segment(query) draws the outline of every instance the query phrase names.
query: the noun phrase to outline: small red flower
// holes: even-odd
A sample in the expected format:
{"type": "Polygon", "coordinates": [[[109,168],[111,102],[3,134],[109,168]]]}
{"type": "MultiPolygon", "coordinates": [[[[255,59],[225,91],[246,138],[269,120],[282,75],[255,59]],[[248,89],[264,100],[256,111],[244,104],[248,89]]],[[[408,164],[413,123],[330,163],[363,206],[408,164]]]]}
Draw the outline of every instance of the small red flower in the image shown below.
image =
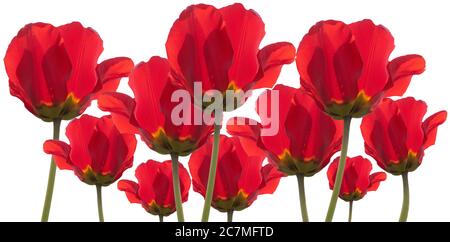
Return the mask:
{"type": "Polygon", "coordinates": [[[435,143],[438,126],[445,122],[447,115],[447,111],[441,111],[430,116],[425,121],[421,121],[426,114],[427,108],[426,102],[418,101],[411,97],[394,101],[386,98],[371,114],[363,118],[361,125],[361,129],[365,144],[366,153],[374,158],[380,167],[390,173],[397,175],[407,172],[412,172],[421,164],[424,154],[424,150],[435,143]]]}
{"type": "MultiPolygon", "coordinates": [[[[347,157],[347,160],[345,166],[343,181],[340,190],[339,197],[345,201],[356,201],[362,199],[366,195],[368,191],[375,191],[378,189],[380,182],[386,180],[386,173],[382,172],[378,172],[371,174],[372,166],[371,162],[361,156],[358,156],[353,158],[347,157]]],[[[340,157],[337,157],[331,164],[328,169],[327,174],[329,182],[330,189],[333,190],[340,157]]]]}
{"type": "MultiPolygon", "coordinates": [[[[150,160],[138,166],[135,172],[136,177],[138,182],[126,180],[120,180],[118,183],[118,189],[125,192],[128,199],[131,203],[136,203],[141,204],[146,211],[154,215],[168,216],[173,213],[176,209],[174,198],[172,172],[170,160],[162,162],[162,163],[150,160]]],[[[188,173],[181,163],[179,163],[180,186],[182,199],[182,202],[187,202],[191,181],[188,173]]]]}
{"type": "MultiPolygon", "coordinates": [[[[274,192],[278,186],[279,180],[283,175],[277,171],[275,167],[269,164],[262,166],[265,155],[256,145],[253,141],[246,139],[240,139],[236,137],[229,137],[222,135],[220,138],[220,146],[215,184],[212,203],[213,207],[222,212],[239,211],[249,207],[256,199],[258,195],[265,194],[270,194],[274,192]]],[[[204,196],[206,192],[213,140],[211,136],[204,146],[195,151],[191,156],[189,162],[189,167],[192,177],[194,190],[204,196]]]]}
{"type": "Polygon", "coordinates": [[[59,119],[69,120],[83,113],[96,93],[100,91],[115,91],[121,77],[127,77],[134,63],[128,58],[123,57],[110,59],[97,65],[98,58],[103,50],[102,38],[92,29],[83,27],[78,21],[68,24],[57,27],[44,23],[37,23],[29,24],[21,29],[11,42],[7,50],[4,60],[6,71],[9,77],[10,91],[12,95],[20,99],[31,113],[45,121],[51,121],[59,119]]]}
{"type": "Polygon", "coordinates": [[[124,171],[132,166],[133,158],[137,142],[133,134],[121,134],[114,124],[110,116],[106,116],[98,118],[87,115],[83,115],[78,119],[71,121],[67,127],[66,134],[69,140],[70,144],[61,141],[49,140],[44,143],[44,151],[48,154],[53,155],[56,165],[61,169],[73,170],[76,176],[82,181],[90,185],[96,185],[107,186],[119,179],[124,171]]]}
{"type": "MultiPolygon", "coordinates": [[[[253,125],[240,125],[237,118],[229,120],[227,127],[228,133],[253,139],[261,149],[265,151],[271,162],[277,166],[279,170],[288,175],[295,175],[312,176],[324,168],[329,162],[332,155],[341,149],[342,128],[341,121],[334,120],[323,112],[309,95],[301,89],[297,89],[281,85],[277,85],[275,88],[264,93],[258,98],[258,104],[263,97],[268,101],[267,107],[258,106],[257,110],[259,114],[266,108],[268,109],[272,106],[271,97],[276,92],[278,92],[279,98],[279,103],[275,106],[279,108],[279,119],[275,121],[265,115],[260,115],[263,124],[253,125]],[[278,123],[279,130],[273,135],[261,135],[261,129],[276,125],[274,122],[278,123]]],[[[245,120],[246,124],[256,123],[256,121],[245,120]]],[[[268,110],[265,114],[270,114],[270,110],[268,110]]]]}
{"type": "MultiPolygon", "coordinates": [[[[202,82],[202,95],[212,89],[217,90],[223,94],[228,90],[232,90],[236,92],[246,91],[252,89],[267,87],[271,88],[275,83],[283,65],[292,63],[295,57],[295,48],[292,44],[285,42],[274,43],[259,50],[260,44],[265,34],[265,24],[255,11],[245,9],[242,4],[237,3],[217,10],[214,6],[202,4],[189,6],[180,15],[171,28],[166,44],[167,56],[175,77],[180,82],[194,95],[194,82],[202,82]]],[[[241,105],[244,100],[236,105],[241,105]]]]}
{"type": "Polygon", "coordinates": [[[202,112],[200,108],[190,103],[189,109],[192,115],[183,115],[183,123],[178,125],[173,122],[172,117],[172,111],[177,103],[171,101],[171,97],[174,91],[183,89],[174,82],[173,83],[169,65],[166,59],[159,57],[153,57],[147,62],[142,62],[137,65],[129,76],[129,84],[134,94],[134,99],[122,93],[106,93],[98,97],[98,103],[101,110],[111,112],[116,125],[124,132],[133,133],[139,133],[149,147],[159,153],[164,154],[168,154],[187,155],[204,143],[213,130],[212,125],[200,124],[196,124],[194,118],[194,112],[202,112]]]}
{"type": "Polygon", "coordinates": [[[315,99],[323,110],[335,118],[340,119],[347,117],[361,117],[368,113],[386,96],[401,96],[406,90],[413,75],[422,73],[425,68],[425,61],[420,55],[410,55],[399,57],[389,62],[389,57],[394,47],[394,39],[386,28],[380,25],[374,25],[371,20],[364,20],[347,25],[339,21],[330,20],[319,22],[311,28],[302,40],[299,46],[297,56],[297,67],[300,74],[301,84],[315,99]]]}

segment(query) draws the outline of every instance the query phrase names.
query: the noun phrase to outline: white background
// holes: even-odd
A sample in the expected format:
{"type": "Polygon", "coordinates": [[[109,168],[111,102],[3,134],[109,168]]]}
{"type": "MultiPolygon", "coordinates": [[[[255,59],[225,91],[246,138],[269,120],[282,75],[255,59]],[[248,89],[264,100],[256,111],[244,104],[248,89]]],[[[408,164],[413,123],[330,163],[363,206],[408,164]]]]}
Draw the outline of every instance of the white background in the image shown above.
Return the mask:
{"type": "MultiPolygon", "coordinates": [[[[385,25],[393,33],[397,46],[391,57],[413,53],[421,54],[427,59],[427,71],[414,79],[406,95],[425,100],[430,108],[427,116],[437,111],[448,108],[449,103],[450,35],[448,7],[445,1],[318,1],[242,1],[246,7],[255,9],[265,21],[267,33],[263,41],[263,45],[279,41],[290,41],[297,47],[302,37],[315,22],[325,19],[338,19],[348,23],[370,17],[375,23],[385,25]]],[[[117,56],[130,56],[135,62],[146,61],[153,55],[165,56],[165,42],[172,23],[186,6],[200,1],[66,1],[16,1],[0,1],[0,57],[4,57],[8,44],[22,26],[31,22],[48,22],[57,26],[73,21],[78,21],[97,30],[104,41],[104,51],[100,60],[117,56]]],[[[20,101],[9,94],[8,79],[2,64],[0,71],[0,221],[39,221],[45,193],[50,157],[42,152],[42,142],[52,135],[52,125],[41,121],[27,112],[20,101]]],[[[449,181],[450,162],[447,143],[450,136],[450,127],[447,123],[440,127],[436,144],[427,150],[421,167],[410,175],[411,199],[409,221],[450,221],[450,194],[449,181]]],[[[97,212],[95,187],[84,184],[70,171],[58,171],[51,212],[49,221],[97,221],[97,212]]],[[[260,196],[250,208],[234,214],[235,221],[299,221],[300,215],[296,178],[283,178],[275,195],[260,196]]],[[[402,195],[401,178],[389,175],[387,181],[382,183],[378,191],[370,193],[362,200],[354,204],[354,221],[397,221],[400,212],[402,195]]],[[[106,221],[157,221],[158,217],[147,214],[138,204],[130,204],[123,193],[114,184],[104,189],[104,209],[106,221]]],[[[310,219],[314,221],[323,221],[331,194],[325,170],[305,181],[310,219]]],[[[203,197],[191,190],[188,202],[184,204],[185,218],[189,221],[199,221],[203,204],[203,197]]],[[[125,172],[123,178],[133,179],[136,166],[150,158],[158,160],[170,159],[152,152],[140,141],[135,157],[134,167],[125,172]]],[[[364,154],[363,144],[359,129],[360,120],[355,120],[352,125],[349,154],[353,156],[364,154]]],[[[284,68],[278,83],[299,87],[299,79],[295,64],[284,68]]],[[[334,221],[344,221],[347,217],[347,204],[339,200],[334,221]]],[[[229,115],[246,115],[255,118],[252,103],[229,115]]],[[[226,215],[212,209],[210,221],[226,221],[226,215]]],[[[235,1],[204,1],[206,3],[214,3],[217,8],[230,4],[235,1]]],[[[130,93],[125,78],[118,91],[130,93]]],[[[97,115],[101,114],[94,103],[87,113],[97,115]]],[[[173,214],[166,220],[175,221],[177,216],[173,214]]],[[[187,158],[183,158],[182,162],[187,168],[187,158]]],[[[374,164],[375,171],[380,169],[374,164]]]]}

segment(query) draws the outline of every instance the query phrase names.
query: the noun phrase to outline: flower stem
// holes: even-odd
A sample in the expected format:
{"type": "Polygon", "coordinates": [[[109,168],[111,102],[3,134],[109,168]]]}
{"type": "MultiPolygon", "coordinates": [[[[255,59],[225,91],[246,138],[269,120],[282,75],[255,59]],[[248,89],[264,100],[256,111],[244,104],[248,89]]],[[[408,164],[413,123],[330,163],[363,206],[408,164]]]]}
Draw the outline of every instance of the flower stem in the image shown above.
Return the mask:
{"type": "Polygon", "coordinates": [[[104,222],[103,210],[102,201],[102,194],[101,189],[102,189],[101,185],[96,185],[97,195],[97,200],[98,212],[99,220],[100,222],[104,222]]]}
{"type": "Polygon", "coordinates": [[[163,215],[159,215],[159,222],[163,222],[164,218],[164,216],[163,215]]]}
{"type": "Polygon", "coordinates": [[[175,154],[171,154],[172,164],[172,171],[173,185],[173,189],[176,207],[178,222],[184,222],[184,217],[182,203],[182,199],[180,185],[179,171],[178,162],[178,155],[175,154]]]}
{"type": "MultiPolygon", "coordinates": [[[[44,205],[41,218],[41,222],[48,222],[50,211],[53,193],[55,180],[56,169],[56,165],[52,156],[51,161],[50,168],[48,178],[47,188],[44,205]]],[[[59,140],[59,136],[61,123],[61,120],[57,119],[59,120],[54,120],[53,125],[53,140],[59,140]]]]}
{"type": "Polygon", "coordinates": [[[347,154],[349,139],[350,131],[351,117],[347,117],[345,118],[344,119],[344,131],[342,141],[342,145],[339,164],[338,169],[335,180],[335,183],[332,195],[330,201],[326,218],[325,222],[330,222],[332,221],[335,209],[343,178],[345,165],[347,156],[347,154]]]}
{"type": "MultiPolygon", "coordinates": [[[[214,128],[214,138],[212,150],[211,160],[208,179],[207,188],[205,197],[205,201],[203,211],[201,222],[208,222],[209,218],[210,209],[211,205],[213,192],[214,190],[216,173],[218,156],[219,149],[220,133],[221,125],[216,122],[215,121],[214,128]]],[[[220,119],[221,121],[221,114],[214,117],[220,119]]]]}
{"type": "Polygon", "coordinates": [[[228,212],[227,210],[227,222],[232,222],[233,218],[233,213],[234,211],[233,210],[229,210],[228,212]]]}
{"type": "Polygon", "coordinates": [[[349,204],[349,211],[348,222],[351,222],[352,221],[352,217],[353,205],[353,201],[350,201],[349,204]]]}
{"type": "Polygon", "coordinates": [[[402,174],[403,184],[403,202],[400,217],[399,222],[406,222],[407,220],[409,208],[409,189],[408,176],[408,172],[406,172],[402,174]]]}
{"type": "Polygon", "coordinates": [[[304,182],[304,176],[300,174],[297,174],[297,178],[299,191],[299,196],[301,211],[302,218],[303,222],[309,222],[307,207],[306,200],[304,182]]]}

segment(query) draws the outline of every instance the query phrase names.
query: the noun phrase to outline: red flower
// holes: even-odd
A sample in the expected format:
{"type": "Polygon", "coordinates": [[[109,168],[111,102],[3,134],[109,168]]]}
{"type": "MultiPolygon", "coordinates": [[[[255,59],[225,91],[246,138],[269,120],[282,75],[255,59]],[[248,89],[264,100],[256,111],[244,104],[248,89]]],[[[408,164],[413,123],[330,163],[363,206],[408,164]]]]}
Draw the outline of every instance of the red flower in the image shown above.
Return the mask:
{"type": "Polygon", "coordinates": [[[44,143],[44,151],[48,154],[53,155],[56,165],[61,169],[73,170],[80,180],[90,185],[96,185],[107,186],[119,179],[124,171],[132,166],[133,158],[137,142],[133,134],[121,134],[114,124],[110,116],[105,116],[101,118],[96,118],[88,115],[84,115],[77,119],[71,121],[67,127],[66,132],[70,145],[61,141],[49,140],[44,143]]]}
{"type": "Polygon", "coordinates": [[[159,153],[164,154],[168,154],[187,155],[204,143],[213,130],[211,125],[199,124],[196,125],[194,121],[194,112],[202,110],[191,104],[188,108],[192,115],[185,115],[182,117],[184,122],[178,125],[173,123],[172,116],[172,111],[177,103],[171,101],[171,96],[173,92],[181,89],[171,78],[169,65],[166,59],[159,57],[153,57],[147,62],[141,62],[134,69],[130,75],[129,80],[129,84],[134,94],[134,99],[122,93],[106,93],[98,98],[99,106],[101,110],[111,112],[116,125],[124,132],[133,133],[139,133],[149,147],[159,153]]]}
{"type": "MultiPolygon", "coordinates": [[[[274,89],[262,94],[257,101],[259,105],[262,98],[268,99],[267,107],[263,107],[259,106],[257,110],[259,114],[272,106],[271,97],[275,92],[279,92],[279,102],[276,106],[279,110],[279,120],[273,120],[265,115],[260,115],[262,124],[254,125],[239,125],[239,121],[235,118],[229,121],[227,127],[228,133],[234,135],[247,137],[255,140],[260,148],[266,152],[272,162],[277,165],[279,170],[288,175],[298,175],[311,176],[318,172],[329,163],[331,156],[335,153],[340,150],[341,145],[342,129],[341,121],[334,120],[323,112],[309,95],[302,90],[277,84],[274,89]],[[262,135],[261,130],[274,125],[274,121],[278,123],[279,129],[274,135],[262,135]]],[[[251,120],[246,119],[246,124],[250,124],[251,120]]],[[[270,110],[264,113],[270,114],[270,110]]]]}
{"type": "MultiPolygon", "coordinates": [[[[176,210],[173,192],[171,162],[170,160],[162,162],[162,163],[151,160],[138,166],[135,172],[135,175],[138,181],[137,183],[129,180],[120,180],[118,183],[118,189],[125,192],[128,199],[131,203],[139,203],[148,212],[154,215],[168,216],[176,210]]],[[[187,201],[191,182],[189,175],[186,169],[179,162],[180,186],[183,202],[187,201]]]]}
{"type": "MultiPolygon", "coordinates": [[[[265,34],[264,23],[260,17],[255,11],[245,9],[242,4],[238,3],[219,9],[212,6],[202,4],[189,6],[180,15],[171,28],[166,44],[167,56],[176,77],[193,95],[194,82],[202,82],[202,94],[212,89],[217,90],[223,94],[227,90],[232,90],[237,93],[253,89],[265,87],[272,87],[275,83],[281,70],[282,65],[292,63],[295,56],[295,47],[286,42],[275,43],[259,49],[260,44],[265,34]]],[[[241,100],[241,102],[230,106],[236,108],[246,100],[241,100]]]]}
{"type": "MultiPolygon", "coordinates": [[[[220,138],[220,146],[217,170],[212,203],[213,207],[222,212],[237,211],[243,210],[252,204],[256,199],[258,195],[265,194],[270,194],[274,192],[278,186],[279,180],[282,174],[277,171],[275,167],[269,164],[262,167],[262,163],[265,158],[264,153],[258,149],[253,141],[234,137],[229,137],[222,135],[220,138]]],[[[189,167],[193,181],[193,187],[195,191],[205,196],[208,178],[208,174],[211,158],[211,154],[213,139],[211,136],[203,147],[200,148],[191,155],[189,162],[189,167]]]]}
{"type": "Polygon", "coordinates": [[[10,93],[20,99],[31,113],[45,121],[60,119],[69,120],[81,114],[89,105],[93,95],[101,90],[115,90],[121,77],[126,77],[133,66],[133,62],[128,58],[121,57],[107,60],[97,65],[98,58],[103,50],[103,44],[101,38],[93,29],[83,27],[78,21],[57,27],[43,23],[27,24],[10,43],[4,59],[6,70],[9,77],[10,93]]]}
{"type": "Polygon", "coordinates": [[[347,117],[361,117],[370,112],[384,96],[401,96],[406,90],[413,75],[422,73],[425,68],[425,61],[420,55],[408,55],[397,58],[389,62],[389,57],[394,47],[394,40],[389,31],[381,25],[375,26],[371,20],[365,20],[353,23],[349,25],[339,21],[328,20],[319,22],[310,29],[309,33],[305,35],[299,46],[297,56],[297,66],[301,79],[301,84],[315,99],[323,110],[333,117],[340,119],[347,117]]]}
{"type": "Polygon", "coordinates": [[[365,144],[366,153],[373,157],[381,168],[392,174],[397,175],[407,172],[411,172],[417,169],[421,162],[424,155],[424,150],[435,143],[438,126],[445,122],[447,115],[446,111],[439,112],[432,115],[422,122],[422,120],[427,110],[426,102],[414,100],[416,99],[410,97],[394,101],[386,99],[369,115],[362,120],[361,129],[365,144]]]}
{"type": "MultiPolygon", "coordinates": [[[[345,201],[356,201],[362,199],[366,195],[368,191],[375,191],[378,189],[380,182],[386,180],[386,173],[382,172],[378,172],[371,174],[372,166],[371,162],[361,156],[359,156],[352,158],[348,157],[345,165],[344,176],[339,195],[339,197],[345,201]]],[[[330,189],[333,190],[338,166],[339,164],[339,157],[337,157],[331,164],[328,169],[327,174],[329,182],[330,189]]]]}

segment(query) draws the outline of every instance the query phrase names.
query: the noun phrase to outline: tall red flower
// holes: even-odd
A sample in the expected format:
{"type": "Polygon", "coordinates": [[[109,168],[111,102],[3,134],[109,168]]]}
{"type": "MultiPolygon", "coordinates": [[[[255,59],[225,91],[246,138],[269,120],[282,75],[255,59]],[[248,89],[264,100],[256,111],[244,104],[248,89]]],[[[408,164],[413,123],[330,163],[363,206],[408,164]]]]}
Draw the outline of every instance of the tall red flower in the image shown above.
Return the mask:
{"type": "Polygon", "coordinates": [[[394,39],[386,28],[380,25],[376,25],[370,20],[364,20],[347,25],[339,21],[329,20],[319,22],[311,28],[301,41],[297,54],[297,67],[300,74],[301,84],[314,98],[322,109],[334,118],[341,119],[348,117],[361,117],[368,113],[386,96],[401,96],[406,90],[413,75],[422,73],[425,68],[425,61],[420,55],[406,55],[389,61],[390,54],[394,48],[394,39]]]}
{"type": "MultiPolygon", "coordinates": [[[[371,162],[361,156],[351,158],[347,156],[347,161],[345,165],[345,169],[343,182],[340,190],[339,197],[345,201],[356,201],[362,199],[366,195],[368,191],[375,191],[378,189],[380,182],[386,180],[386,173],[382,172],[378,172],[371,174],[372,166],[371,162]]],[[[339,156],[330,164],[327,173],[330,189],[333,190],[338,166],[339,162],[339,156]]]]}
{"type": "MultiPolygon", "coordinates": [[[[255,11],[245,9],[242,4],[237,3],[217,10],[214,6],[204,4],[192,5],[185,9],[174,23],[170,31],[166,44],[167,56],[175,77],[181,83],[194,95],[194,83],[199,81],[202,85],[202,94],[208,94],[208,90],[214,89],[224,94],[228,89],[237,93],[248,90],[265,87],[272,87],[275,83],[281,70],[282,65],[293,62],[295,55],[295,48],[290,43],[284,42],[275,43],[259,49],[260,44],[265,34],[265,28],[264,23],[260,17],[255,11]]],[[[227,105],[228,111],[241,105],[245,100],[240,100],[238,104],[232,99],[233,103],[227,105]]]]}
{"type": "Polygon", "coordinates": [[[105,116],[101,118],[96,118],[88,115],[84,115],[77,119],[71,121],[67,127],[66,134],[69,140],[70,144],[61,141],[53,140],[49,140],[44,143],[44,151],[48,154],[53,155],[56,165],[61,169],[73,170],[76,176],[82,181],[90,185],[107,186],[119,179],[124,171],[132,166],[133,158],[137,142],[133,134],[121,134],[114,124],[110,116],[105,116]]]}
{"type": "Polygon", "coordinates": [[[435,143],[438,126],[445,122],[447,115],[447,111],[441,111],[430,116],[424,121],[422,121],[427,111],[427,106],[425,102],[416,100],[410,97],[394,101],[386,98],[373,113],[363,118],[361,125],[361,129],[365,144],[366,153],[374,158],[380,167],[391,174],[398,175],[416,170],[421,163],[426,149],[435,143]]]}
{"type": "Polygon", "coordinates": [[[188,155],[204,143],[213,130],[211,125],[203,124],[205,123],[196,124],[194,118],[194,112],[202,112],[200,108],[190,103],[188,109],[191,113],[191,115],[184,114],[180,124],[174,123],[172,119],[172,112],[178,103],[170,101],[174,92],[182,89],[178,84],[173,81],[170,72],[170,68],[166,59],[159,57],[153,57],[147,62],[142,62],[137,65],[129,76],[129,84],[134,94],[134,99],[125,94],[119,93],[106,93],[98,97],[98,101],[100,109],[110,112],[116,124],[123,132],[134,133],[138,133],[149,147],[159,153],[164,154],[188,155]]]}
{"type": "Polygon", "coordinates": [[[279,120],[272,120],[274,116],[260,115],[262,124],[250,125],[257,122],[247,119],[245,121],[245,126],[240,124],[239,118],[235,118],[228,121],[227,129],[229,134],[250,138],[257,142],[259,148],[265,151],[272,163],[278,167],[278,169],[287,175],[295,175],[312,176],[321,170],[329,163],[331,156],[339,150],[341,146],[342,128],[339,121],[334,120],[323,112],[316,104],[314,100],[303,90],[281,85],[276,85],[273,90],[269,90],[259,96],[257,112],[274,115],[269,109],[273,106],[271,96],[277,93],[279,97],[279,102],[275,106],[279,111],[279,120]],[[275,121],[279,129],[274,135],[266,136],[261,134],[261,129],[268,129],[274,125],[275,121]],[[267,102],[262,101],[263,97],[267,102]]]}
{"type": "MultiPolygon", "coordinates": [[[[153,160],[150,160],[138,166],[135,173],[138,182],[127,180],[120,180],[118,183],[118,189],[125,192],[128,199],[131,203],[136,203],[141,204],[146,211],[154,215],[164,216],[168,216],[176,210],[174,196],[172,180],[172,176],[171,161],[169,160],[161,163],[153,160]]],[[[180,173],[180,184],[183,203],[187,201],[191,182],[189,175],[187,171],[182,164],[178,164],[180,173]]]]}
{"type": "MultiPolygon", "coordinates": [[[[256,199],[258,195],[265,194],[270,194],[274,192],[278,186],[279,180],[283,175],[277,171],[273,165],[269,164],[262,166],[263,161],[265,157],[264,153],[258,148],[254,142],[236,137],[229,137],[222,135],[220,137],[220,148],[218,158],[218,165],[212,201],[212,206],[222,212],[230,212],[243,210],[251,205],[256,199]]],[[[192,176],[194,192],[195,191],[205,196],[207,185],[209,168],[211,161],[211,154],[213,141],[211,137],[206,144],[192,154],[189,161],[189,168],[192,176]]]]}
{"type": "Polygon", "coordinates": [[[62,120],[69,120],[83,113],[96,93],[103,91],[109,91],[116,90],[120,78],[128,75],[133,66],[133,62],[128,58],[122,57],[110,59],[97,64],[98,59],[103,49],[103,43],[101,38],[93,29],[83,27],[78,21],[57,27],[44,23],[37,23],[29,24],[22,28],[11,42],[6,52],[4,61],[9,80],[11,94],[21,100],[30,112],[44,121],[62,120]]]}

